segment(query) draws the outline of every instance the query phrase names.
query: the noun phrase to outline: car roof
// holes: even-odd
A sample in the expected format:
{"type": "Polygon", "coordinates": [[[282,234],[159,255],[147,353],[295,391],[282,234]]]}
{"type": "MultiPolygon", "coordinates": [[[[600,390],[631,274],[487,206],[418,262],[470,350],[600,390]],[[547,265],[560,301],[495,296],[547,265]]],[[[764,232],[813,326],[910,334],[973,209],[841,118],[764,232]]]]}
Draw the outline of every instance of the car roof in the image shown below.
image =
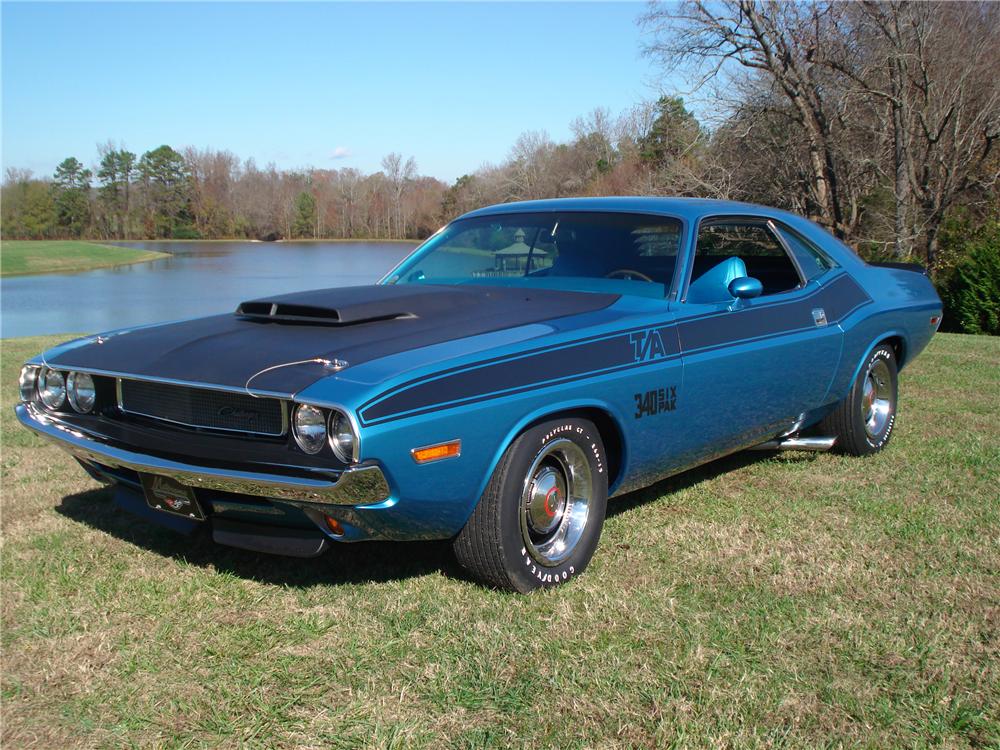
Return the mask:
{"type": "Polygon", "coordinates": [[[711,199],[675,197],[617,196],[602,197],[565,198],[525,201],[492,205],[466,213],[461,218],[495,215],[518,212],[604,211],[664,214],[693,221],[705,216],[720,214],[750,216],[763,216],[801,220],[798,216],[781,210],[750,203],[711,199]]]}
{"type": "Polygon", "coordinates": [[[458,218],[482,217],[522,212],[612,212],[658,214],[677,218],[694,228],[703,218],[715,216],[733,216],[773,218],[799,232],[818,245],[842,265],[855,266],[864,264],[853,249],[808,218],[777,208],[743,202],[702,198],[633,196],[605,196],[535,200],[496,204],[471,211],[458,218]]]}

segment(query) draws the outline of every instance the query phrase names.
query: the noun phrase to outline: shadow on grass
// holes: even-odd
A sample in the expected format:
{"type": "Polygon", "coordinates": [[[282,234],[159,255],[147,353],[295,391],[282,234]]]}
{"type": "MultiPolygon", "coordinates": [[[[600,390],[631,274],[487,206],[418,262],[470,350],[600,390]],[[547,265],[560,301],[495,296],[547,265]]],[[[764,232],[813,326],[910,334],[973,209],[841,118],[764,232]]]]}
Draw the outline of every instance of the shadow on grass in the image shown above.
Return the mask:
{"type": "MultiPolygon", "coordinates": [[[[363,542],[331,546],[321,557],[306,559],[268,555],[227,547],[213,542],[207,525],[191,536],[186,536],[151,523],[124,510],[113,501],[114,489],[101,488],[65,497],[56,509],[63,516],[160,555],[204,567],[211,567],[243,578],[276,585],[306,588],[312,586],[394,581],[435,573],[463,580],[471,580],[452,555],[449,540],[414,542],[363,542]]],[[[771,457],[773,453],[748,451],[722,458],[613,499],[608,506],[608,517],[632,510],[670,494],[771,457]]],[[[802,460],[810,460],[811,456],[803,455],[802,460]]]]}
{"type": "MultiPolygon", "coordinates": [[[[758,451],[748,450],[726,456],[658,481],[648,486],[617,496],[608,502],[607,518],[626,512],[670,494],[695,486],[703,482],[774,457],[777,453],[770,451],[758,451]]],[[[813,460],[817,454],[803,453],[784,453],[783,460],[813,460]]]]}
{"type": "Polygon", "coordinates": [[[262,554],[213,543],[208,525],[189,536],[159,526],[122,509],[113,501],[114,489],[102,488],[64,497],[55,510],[68,518],[165,557],[204,567],[209,567],[247,579],[277,585],[306,588],[319,585],[331,585],[401,580],[436,572],[461,576],[451,556],[449,542],[363,542],[331,546],[322,556],[306,559],[262,554]]]}

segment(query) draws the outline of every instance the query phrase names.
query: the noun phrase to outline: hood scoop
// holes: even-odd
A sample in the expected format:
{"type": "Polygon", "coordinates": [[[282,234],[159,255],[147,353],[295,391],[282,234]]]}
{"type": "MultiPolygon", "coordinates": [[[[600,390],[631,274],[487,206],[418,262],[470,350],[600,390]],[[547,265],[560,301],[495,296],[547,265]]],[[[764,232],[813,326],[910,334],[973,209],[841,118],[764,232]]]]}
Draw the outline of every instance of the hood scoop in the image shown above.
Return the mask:
{"type": "Polygon", "coordinates": [[[262,322],[318,325],[340,327],[364,323],[423,317],[427,311],[441,304],[440,291],[427,287],[361,286],[301,292],[242,302],[234,314],[240,318],[262,322]]]}
{"type": "Polygon", "coordinates": [[[352,315],[349,311],[343,312],[338,308],[300,304],[260,301],[243,302],[238,306],[235,314],[243,318],[279,322],[317,324],[338,326],[369,322],[417,317],[415,315],[405,312],[374,314],[362,316],[352,315]]]}

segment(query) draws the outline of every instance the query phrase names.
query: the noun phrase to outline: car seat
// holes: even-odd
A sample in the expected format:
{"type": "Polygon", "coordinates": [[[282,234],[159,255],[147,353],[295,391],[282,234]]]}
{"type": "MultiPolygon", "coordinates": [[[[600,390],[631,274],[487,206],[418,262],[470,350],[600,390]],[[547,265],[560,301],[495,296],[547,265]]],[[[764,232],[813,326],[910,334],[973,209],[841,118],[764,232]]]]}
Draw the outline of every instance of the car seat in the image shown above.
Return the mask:
{"type": "Polygon", "coordinates": [[[732,302],[733,298],[728,289],[729,283],[734,279],[747,276],[745,263],[738,257],[733,256],[722,261],[703,273],[690,283],[688,290],[686,301],[690,303],[706,304],[732,302]]]}

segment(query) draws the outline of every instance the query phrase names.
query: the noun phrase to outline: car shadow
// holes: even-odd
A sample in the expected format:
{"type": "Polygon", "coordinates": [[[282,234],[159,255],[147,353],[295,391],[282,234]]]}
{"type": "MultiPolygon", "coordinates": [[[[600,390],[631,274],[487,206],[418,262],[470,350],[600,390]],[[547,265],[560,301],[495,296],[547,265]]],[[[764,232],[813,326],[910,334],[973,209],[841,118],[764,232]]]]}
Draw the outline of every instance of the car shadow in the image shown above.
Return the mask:
{"type": "MultiPolygon", "coordinates": [[[[449,540],[413,542],[364,542],[332,545],[322,556],[307,559],[275,556],[232,548],[214,543],[207,528],[187,536],[157,525],[129,513],[113,501],[114,489],[104,487],[64,497],[55,510],[65,517],[162,556],[202,567],[211,567],[246,579],[274,585],[307,588],[314,586],[396,581],[434,573],[461,580],[472,580],[454,559],[449,540]]],[[[773,457],[774,453],[747,451],[722,458],[614,498],[608,505],[608,516],[612,517],[724,474],[773,457]]],[[[801,453],[801,460],[811,460],[813,455],[801,453]]]]}
{"type": "MultiPolygon", "coordinates": [[[[615,497],[608,502],[607,518],[626,512],[670,494],[695,486],[703,482],[774,457],[777,453],[770,451],[761,451],[748,450],[738,453],[732,454],[668,477],[645,487],[615,497]]],[[[816,454],[804,453],[785,454],[785,460],[812,460],[816,454]]]]}
{"type": "Polygon", "coordinates": [[[451,555],[449,541],[407,542],[363,542],[331,545],[325,553],[315,558],[299,558],[278,556],[232,548],[213,542],[208,527],[188,536],[162,527],[129,513],[114,502],[113,488],[97,488],[64,497],[55,510],[65,517],[162,556],[202,567],[208,567],[262,583],[301,588],[314,586],[395,581],[433,573],[463,577],[451,555]]]}

